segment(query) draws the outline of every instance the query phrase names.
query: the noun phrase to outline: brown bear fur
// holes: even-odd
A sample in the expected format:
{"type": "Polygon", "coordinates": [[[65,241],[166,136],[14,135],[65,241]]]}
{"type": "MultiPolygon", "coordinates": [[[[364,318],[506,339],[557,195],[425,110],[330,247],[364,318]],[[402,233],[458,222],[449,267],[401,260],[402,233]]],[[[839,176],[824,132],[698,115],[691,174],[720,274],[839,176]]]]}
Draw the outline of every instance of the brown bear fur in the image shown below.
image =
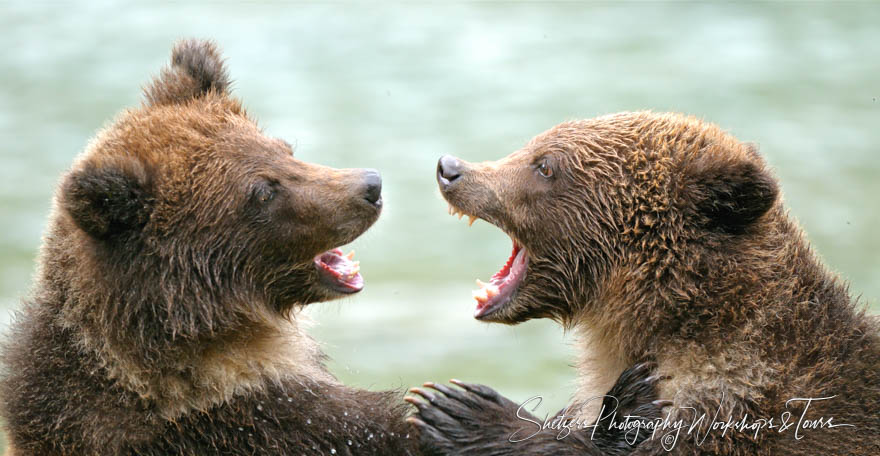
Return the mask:
{"type": "Polygon", "coordinates": [[[2,413],[16,455],[319,454],[416,454],[416,439],[405,419],[407,411],[396,392],[373,392],[344,387],[325,369],[318,345],[304,333],[303,305],[343,296],[339,290],[323,285],[314,261],[317,254],[352,241],[376,221],[381,209],[375,172],[360,169],[338,170],[296,160],[288,143],[265,135],[228,91],[229,81],[213,43],[184,40],[173,49],[172,64],[146,89],[144,106],[125,112],[99,134],[61,181],[42,248],[33,292],[17,316],[3,350],[2,413]]]}
{"type": "MultiPolygon", "coordinates": [[[[61,181],[42,248],[32,296],[24,302],[3,347],[0,410],[16,455],[300,455],[305,454],[376,455],[421,454],[418,431],[404,421],[409,411],[396,391],[372,392],[343,386],[326,370],[319,346],[303,331],[308,322],[300,312],[306,304],[334,299],[352,290],[327,281],[316,266],[316,255],[355,239],[375,222],[382,208],[380,179],[373,170],[333,169],[296,160],[288,143],[264,135],[229,92],[229,80],[214,44],[202,41],[182,41],[173,49],[171,65],[146,88],[144,106],[125,112],[98,135],[61,181]]],[[[630,406],[636,408],[654,398],[654,382],[638,369],[617,385],[630,406]]],[[[607,432],[609,448],[621,437],[607,432]]]]}
{"type": "MultiPolygon", "coordinates": [[[[740,142],[716,126],[683,115],[634,112],[563,123],[534,138],[524,148],[499,161],[475,164],[445,156],[437,167],[441,190],[454,211],[478,217],[497,225],[528,252],[527,273],[511,297],[480,317],[485,321],[515,324],[533,318],[552,318],[581,335],[580,382],[576,403],[605,392],[623,368],[642,358],[656,360],[659,374],[671,378],[661,385],[661,397],[674,402],[668,410],[673,421],[708,414],[696,434],[683,430],[671,454],[790,455],[880,454],[880,330],[877,322],[848,292],[846,284],[823,265],[781,202],[777,182],[754,147],[740,142]],[[855,426],[802,430],[798,441],[792,427],[786,432],[765,429],[759,434],[713,431],[698,445],[717,410],[717,420],[771,418],[779,425],[782,413],[791,411],[795,424],[805,404],[784,405],[789,399],[831,397],[810,405],[806,418],[833,417],[833,423],[855,426]]],[[[668,454],[659,435],[643,443],[634,454],[668,454]]]]}

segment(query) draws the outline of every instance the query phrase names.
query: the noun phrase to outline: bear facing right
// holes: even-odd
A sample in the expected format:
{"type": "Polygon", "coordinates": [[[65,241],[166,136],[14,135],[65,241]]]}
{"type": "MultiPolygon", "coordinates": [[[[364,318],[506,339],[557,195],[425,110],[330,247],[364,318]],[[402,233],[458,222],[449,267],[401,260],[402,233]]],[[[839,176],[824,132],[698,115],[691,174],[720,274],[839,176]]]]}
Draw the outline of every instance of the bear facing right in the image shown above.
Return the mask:
{"type": "MultiPolygon", "coordinates": [[[[534,318],[550,318],[580,334],[579,388],[574,403],[577,407],[606,390],[625,366],[639,359],[654,359],[662,377],[660,398],[672,401],[665,421],[632,454],[647,455],[880,455],[880,325],[848,291],[848,286],[822,263],[780,200],[778,185],[757,150],[711,124],[684,115],[632,112],[558,124],[509,156],[495,162],[471,163],[446,155],[439,160],[436,178],[452,212],[484,220],[501,228],[513,240],[513,252],[506,265],[475,293],[477,320],[513,325],[534,318]]],[[[460,435],[488,435],[467,423],[479,422],[486,406],[481,404],[455,426],[443,425],[460,435]]],[[[513,420],[497,436],[499,454],[526,454],[502,439],[523,424],[513,420]]],[[[462,404],[483,396],[502,409],[505,403],[490,391],[448,391],[454,395],[469,395],[462,404]]],[[[442,433],[431,418],[430,407],[422,407],[419,417],[428,431],[442,433]]],[[[581,415],[590,419],[597,413],[593,407],[580,407],[581,415]]]]}

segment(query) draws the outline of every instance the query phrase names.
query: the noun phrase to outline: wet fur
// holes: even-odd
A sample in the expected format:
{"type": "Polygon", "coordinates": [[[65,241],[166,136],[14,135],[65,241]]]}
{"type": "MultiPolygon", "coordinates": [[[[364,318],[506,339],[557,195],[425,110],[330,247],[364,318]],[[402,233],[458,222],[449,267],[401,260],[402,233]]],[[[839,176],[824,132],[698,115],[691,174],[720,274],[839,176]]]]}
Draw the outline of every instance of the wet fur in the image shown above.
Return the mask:
{"type": "MultiPolygon", "coordinates": [[[[623,367],[643,358],[657,359],[659,373],[672,378],[661,386],[661,398],[672,400],[671,417],[691,418],[684,406],[712,416],[780,417],[789,398],[837,396],[810,407],[810,417],[826,416],[857,427],[809,430],[803,440],[795,440],[792,433],[763,432],[756,439],[744,433],[713,433],[698,447],[693,438],[681,439],[672,454],[876,454],[880,449],[880,343],[878,320],[865,314],[865,305],[850,296],[846,283],[824,266],[782,203],[777,183],[754,146],[740,142],[714,125],[683,115],[636,112],[563,123],[536,137],[522,149],[497,162],[462,164],[460,180],[443,194],[458,209],[496,224],[529,250],[529,272],[510,303],[485,319],[511,325],[533,318],[551,318],[582,335],[579,399],[600,395],[623,367]],[[551,179],[541,179],[534,166],[546,158],[555,171],[551,179]]],[[[643,443],[636,454],[666,454],[658,439],[643,443]]],[[[786,409],[799,417],[798,406],[786,409]]]]}

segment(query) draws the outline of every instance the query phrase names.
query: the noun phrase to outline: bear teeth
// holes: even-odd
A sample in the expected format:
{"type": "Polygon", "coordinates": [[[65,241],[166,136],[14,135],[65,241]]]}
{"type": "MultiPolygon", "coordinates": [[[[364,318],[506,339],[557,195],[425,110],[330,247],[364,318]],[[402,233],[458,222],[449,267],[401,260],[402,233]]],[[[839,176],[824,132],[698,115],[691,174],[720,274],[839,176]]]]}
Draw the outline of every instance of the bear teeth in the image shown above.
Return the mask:
{"type": "Polygon", "coordinates": [[[460,221],[466,214],[468,218],[468,226],[472,226],[473,224],[479,217],[467,214],[462,211],[456,208],[450,203],[448,203],[448,213],[453,216],[458,216],[460,221]]]}
{"type": "Polygon", "coordinates": [[[500,293],[500,288],[496,285],[491,283],[487,284],[477,279],[476,283],[479,289],[473,291],[473,296],[478,302],[483,303],[496,296],[500,293]]]}

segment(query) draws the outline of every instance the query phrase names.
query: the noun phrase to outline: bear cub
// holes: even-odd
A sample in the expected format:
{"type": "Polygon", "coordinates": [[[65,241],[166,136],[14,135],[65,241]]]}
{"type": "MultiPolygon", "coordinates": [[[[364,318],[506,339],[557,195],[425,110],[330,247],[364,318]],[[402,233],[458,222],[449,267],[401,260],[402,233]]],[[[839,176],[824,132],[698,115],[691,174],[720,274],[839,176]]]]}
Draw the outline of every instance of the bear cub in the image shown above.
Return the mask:
{"type": "MultiPolygon", "coordinates": [[[[686,425],[679,433],[665,428],[640,444],[633,454],[780,455],[880,455],[880,326],[842,281],[822,263],[781,201],[779,185],[755,147],[741,142],[715,125],[675,113],[628,112],[556,125],[504,159],[475,164],[447,155],[439,160],[436,177],[442,193],[455,212],[495,224],[511,238],[514,250],[504,267],[475,292],[477,320],[513,325],[534,318],[550,318],[581,335],[579,388],[574,401],[576,406],[607,389],[625,367],[643,358],[656,362],[662,400],[672,401],[663,418],[686,425]],[[718,429],[726,421],[764,428],[718,429]]],[[[460,419],[455,428],[459,436],[476,438],[485,432],[460,419]]],[[[595,416],[595,407],[581,408],[585,417],[595,416]]]]}

